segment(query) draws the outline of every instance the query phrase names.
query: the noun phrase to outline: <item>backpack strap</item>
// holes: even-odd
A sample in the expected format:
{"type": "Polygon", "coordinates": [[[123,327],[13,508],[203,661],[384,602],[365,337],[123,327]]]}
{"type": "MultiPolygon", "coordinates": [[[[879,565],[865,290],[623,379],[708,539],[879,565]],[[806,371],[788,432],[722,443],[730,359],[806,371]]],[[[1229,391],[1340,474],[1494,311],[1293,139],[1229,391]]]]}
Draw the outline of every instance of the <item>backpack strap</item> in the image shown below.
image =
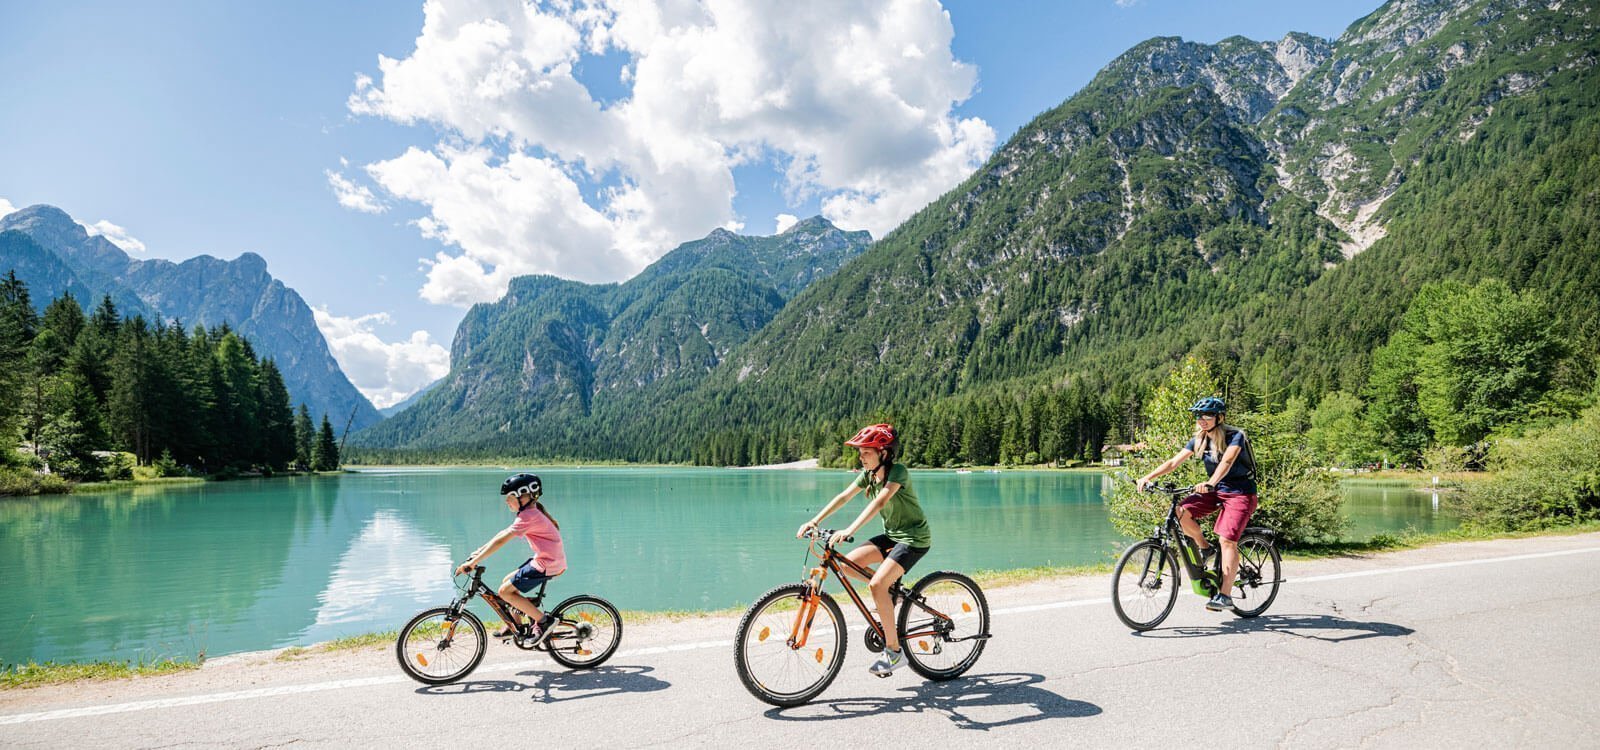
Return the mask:
{"type": "Polygon", "coordinates": [[[1250,440],[1244,430],[1235,428],[1230,428],[1224,425],[1224,435],[1225,441],[1231,442],[1233,433],[1241,436],[1243,445],[1242,444],[1241,456],[1245,458],[1248,462],[1247,469],[1247,477],[1253,481],[1256,477],[1256,462],[1253,453],[1253,449],[1250,440]]]}

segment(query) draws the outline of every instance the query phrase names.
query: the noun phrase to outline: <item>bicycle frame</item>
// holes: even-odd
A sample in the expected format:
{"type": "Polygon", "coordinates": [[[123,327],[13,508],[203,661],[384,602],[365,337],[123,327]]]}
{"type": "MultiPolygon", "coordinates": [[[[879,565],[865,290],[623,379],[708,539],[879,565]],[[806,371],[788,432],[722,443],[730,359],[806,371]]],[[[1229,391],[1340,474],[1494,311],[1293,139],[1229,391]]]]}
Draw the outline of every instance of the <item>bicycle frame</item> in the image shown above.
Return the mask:
{"type": "MultiPolygon", "coordinates": [[[[795,625],[788,643],[793,650],[803,648],[808,640],[812,623],[823,592],[823,586],[830,572],[837,578],[867,623],[876,633],[881,642],[886,642],[886,626],[878,621],[842,570],[841,565],[869,580],[874,573],[857,564],[830,546],[823,544],[823,554],[818,555],[816,547],[820,537],[813,537],[809,553],[820,558],[820,564],[812,568],[805,582],[810,592],[796,613],[795,625]]],[[[900,634],[905,639],[927,636],[943,636],[949,634],[952,618],[927,605],[921,597],[913,598],[899,580],[891,585],[891,598],[898,596],[903,600],[902,606],[917,606],[934,617],[932,630],[900,634]]]]}
{"type": "MultiPolygon", "coordinates": [[[[1193,591],[1198,595],[1209,597],[1216,592],[1218,585],[1216,572],[1199,566],[1193,560],[1201,559],[1198,546],[1182,529],[1177,514],[1178,508],[1187,491],[1168,488],[1158,488],[1172,497],[1168,512],[1163,522],[1158,525],[1150,538],[1167,549],[1175,551],[1180,564],[1189,577],[1193,591]]],[[[1147,569],[1141,574],[1149,574],[1147,561],[1147,569]]]]}

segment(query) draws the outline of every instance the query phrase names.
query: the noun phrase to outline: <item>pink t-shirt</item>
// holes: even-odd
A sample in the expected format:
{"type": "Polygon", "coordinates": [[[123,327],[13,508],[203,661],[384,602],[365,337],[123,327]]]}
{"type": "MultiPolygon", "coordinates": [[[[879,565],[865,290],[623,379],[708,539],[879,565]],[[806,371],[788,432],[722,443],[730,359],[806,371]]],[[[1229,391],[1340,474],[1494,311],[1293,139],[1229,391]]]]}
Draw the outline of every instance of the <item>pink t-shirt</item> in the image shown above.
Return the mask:
{"type": "Polygon", "coordinates": [[[531,504],[519,512],[510,529],[513,534],[523,536],[528,542],[534,553],[534,563],[547,575],[554,576],[566,571],[566,562],[561,537],[558,529],[549,516],[539,511],[537,507],[531,504]]]}

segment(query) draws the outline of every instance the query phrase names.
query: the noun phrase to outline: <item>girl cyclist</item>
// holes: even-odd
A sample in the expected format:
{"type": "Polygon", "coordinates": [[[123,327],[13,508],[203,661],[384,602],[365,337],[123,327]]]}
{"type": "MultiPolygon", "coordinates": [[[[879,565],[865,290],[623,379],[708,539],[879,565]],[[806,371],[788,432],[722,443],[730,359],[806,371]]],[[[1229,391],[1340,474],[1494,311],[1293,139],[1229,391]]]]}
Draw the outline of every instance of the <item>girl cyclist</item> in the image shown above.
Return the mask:
{"type": "Polygon", "coordinates": [[[512,538],[520,536],[527,540],[535,554],[515,570],[507,574],[497,591],[509,603],[529,617],[529,625],[508,622],[495,636],[508,637],[520,630],[523,635],[533,637],[538,644],[546,638],[553,619],[541,613],[524,594],[565,571],[566,562],[558,524],[539,501],[542,494],[542,483],[536,475],[522,473],[507,478],[499,488],[507,507],[517,516],[512,523],[489,540],[456,569],[456,575],[464,575],[512,538]]]}
{"type": "Polygon", "coordinates": [[[877,569],[868,582],[884,632],[885,649],[869,669],[876,676],[887,677],[905,661],[895,626],[894,605],[888,589],[928,552],[931,545],[931,530],[912,487],[906,466],[895,463],[898,446],[897,434],[890,424],[876,424],[864,428],[844,444],[857,447],[863,470],[851,485],[837,495],[812,519],[800,527],[796,537],[803,537],[862,490],[867,492],[868,504],[849,527],[836,533],[824,543],[831,548],[837,541],[852,535],[876,513],[881,513],[886,531],[845,555],[849,560],[865,568],[878,564],[877,569]]]}
{"type": "Polygon", "coordinates": [[[1221,398],[1207,397],[1199,400],[1191,408],[1196,424],[1195,436],[1177,454],[1137,481],[1140,490],[1156,478],[1174,470],[1196,453],[1201,456],[1209,478],[1195,487],[1195,493],[1180,503],[1178,515],[1183,531],[1194,540],[1202,551],[1202,567],[1215,551],[1209,548],[1197,520],[1217,511],[1214,529],[1222,548],[1222,568],[1218,592],[1206,603],[1207,610],[1222,611],[1232,608],[1231,590],[1239,565],[1238,542],[1258,504],[1254,477],[1255,461],[1245,432],[1224,424],[1226,404],[1221,398]]]}

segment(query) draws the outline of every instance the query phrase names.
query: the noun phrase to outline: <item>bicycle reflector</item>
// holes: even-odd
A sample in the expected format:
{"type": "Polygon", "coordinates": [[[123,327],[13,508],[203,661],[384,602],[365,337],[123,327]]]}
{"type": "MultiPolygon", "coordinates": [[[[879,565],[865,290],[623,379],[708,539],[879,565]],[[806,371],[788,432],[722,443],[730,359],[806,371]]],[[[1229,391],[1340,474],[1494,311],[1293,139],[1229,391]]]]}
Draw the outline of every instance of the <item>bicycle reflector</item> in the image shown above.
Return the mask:
{"type": "Polygon", "coordinates": [[[963,612],[968,613],[972,612],[973,608],[969,602],[962,602],[962,608],[963,612]]]}
{"type": "Polygon", "coordinates": [[[425,657],[422,653],[416,653],[416,659],[419,664],[424,667],[428,667],[428,663],[425,657]]]}
{"type": "Polygon", "coordinates": [[[823,663],[824,659],[824,651],[822,648],[818,648],[815,653],[815,658],[818,664],[823,663]]]}
{"type": "Polygon", "coordinates": [[[758,636],[758,641],[765,641],[770,635],[770,627],[763,627],[758,636]]]}

